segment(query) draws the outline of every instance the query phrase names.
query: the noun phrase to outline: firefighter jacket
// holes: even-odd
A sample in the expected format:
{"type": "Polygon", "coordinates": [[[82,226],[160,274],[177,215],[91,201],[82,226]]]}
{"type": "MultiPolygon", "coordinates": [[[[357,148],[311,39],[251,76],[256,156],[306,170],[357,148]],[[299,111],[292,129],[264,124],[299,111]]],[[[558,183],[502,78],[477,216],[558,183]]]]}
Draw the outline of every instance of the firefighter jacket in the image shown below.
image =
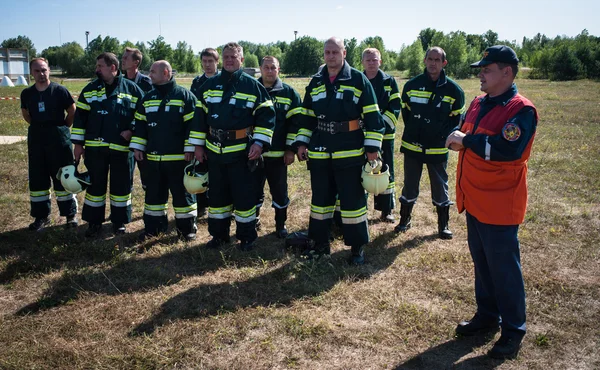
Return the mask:
{"type": "Polygon", "coordinates": [[[330,82],[327,66],[323,66],[312,78],[307,88],[303,103],[304,111],[296,139],[293,145],[296,150],[299,145],[307,145],[308,151],[309,167],[325,164],[325,159],[332,159],[337,168],[365,164],[365,152],[378,152],[381,148],[381,144],[385,129],[373,88],[364,74],[350,66],[345,60],[344,65],[334,80],[330,82]],[[348,129],[350,121],[361,120],[362,129],[348,129]]]}
{"type": "MultiPolygon", "coordinates": [[[[292,150],[291,146],[295,139],[296,133],[302,113],[301,99],[299,94],[289,85],[284,83],[278,78],[271,88],[267,88],[274,106],[276,115],[276,124],[269,150],[262,155],[265,157],[283,157],[285,150],[292,150]]],[[[262,84],[262,77],[257,80],[262,84]]]]}
{"type": "Polygon", "coordinates": [[[218,73],[214,76],[208,77],[204,74],[201,75],[194,78],[191,85],[190,90],[196,97],[198,100],[200,97],[199,93],[201,87],[208,79],[212,77],[216,77],[220,75],[220,72],[216,72],[218,73]]]}
{"type": "Polygon", "coordinates": [[[468,133],[463,139],[464,148],[459,154],[456,186],[458,212],[466,210],[480,222],[495,225],[518,225],[524,221],[527,203],[527,164],[535,134],[538,118],[536,109],[530,101],[517,93],[515,85],[504,94],[491,98],[487,95],[478,97],[471,103],[460,131],[468,133]]]}
{"type": "Polygon", "coordinates": [[[201,96],[196,105],[195,115],[191,127],[189,142],[194,145],[205,146],[211,152],[217,154],[217,160],[221,163],[234,163],[241,159],[247,160],[247,151],[252,144],[257,143],[263,147],[263,151],[268,150],[275,126],[275,112],[272,101],[264,86],[255,79],[240,69],[232,73],[223,69],[219,77],[211,78],[201,86],[200,92],[201,96]],[[242,130],[246,130],[246,135],[242,137],[235,137],[242,130]]]}
{"type": "Polygon", "coordinates": [[[372,85],[376,95],[379,108],[385,123],[385,129],[384,140],[393,140],[395,135],[398,118],[400,114],[401,108],[400,94],[397,82],[395,81],[394,77],[390,76],[383,71],[379,70],[376,76],[369,81],[372,85]]]}
{"type": "Polygon", "coordinates": [[[464,92],[452,79],[446,77],[443,69],[437,81],[432,81],[426,71],[410,80],[404,85],[401,98],[402,104],[402,116],[404,123],[404,131],[402,137],[401,152],[405,154],[419,159],[425,163],[440,163],[448,160],[448,150],[445,146],[445,140],[454,127],[458,126],[461,116],[464,112],[464,92]]]}
{"type": "Polygon", "coordinates": [[[133,124],[136,105],[143,95],[142,90],[132,81],[126,79],[119,71],[113,83],[108,89],[109,93],[107,95],[107,87],[102,79],[95,79],[85,87],[80,95],[76,104],[76,112],[73,127],[71,131],[71,141],[75,144],[81,144],[87,148],[94,147],[108,147],[112,150],[129,152],[129,143],[119,134],[123,131],[133,129],[133,124]]]}
{"type": "Polygon", "coordinates": [[[138,71],[135,76],[131,81],[135,82],[141,89],[144,93],[144,94],[149,92],[153,88],[151,78],[150,80],[149,76],[145,75],[138,71]]]}
{"type": "Polygon", "coordinates": [[[168,83],[156,86],[140,100],[135,116],[136,122],[135,131],[131,141],[130,148],[140,150],[145,152],[149,160],[162,161],[184,160],[184,152],[194,152],[194,147],[187,143],[189,132],[189,125],[193,117],[196,104],[196,99],[191,92],[177,84],[173,77],[168,83]]]}

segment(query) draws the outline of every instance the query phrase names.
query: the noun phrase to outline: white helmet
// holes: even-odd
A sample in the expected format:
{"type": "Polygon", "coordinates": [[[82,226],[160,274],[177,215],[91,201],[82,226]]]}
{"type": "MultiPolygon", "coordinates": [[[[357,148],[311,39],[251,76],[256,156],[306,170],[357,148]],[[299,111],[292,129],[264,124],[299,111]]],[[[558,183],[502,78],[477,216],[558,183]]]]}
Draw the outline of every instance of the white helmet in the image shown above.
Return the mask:
{"type": "Polygon", "coordinates": [[[184,177],[183,179],[184,185],[188,193],[193,194],[205,193],[208,189],[209,181],[208,172],[200,173],[196,171],[195,167],[199,163],[196,159],[189,164],[189,165],[185,167],[184,172],[184,177]]]}
{"type": "Polygon", "coordinates": [[[60,168],[56,176],[60,181],[65,190],[70,193],[76,194],[86,189],[91,183],[90,177],[88,172],[83,173],[79,174],[75,165],[69,165],[60,168]]]}
{"type": "Polygon", "coordinates": [[[380,159],[376,159],[365,164],[362,171],[361,176],[362,185],[366,191],[375,195],[378,195],[384,192],[387,188],[389,184],[389,169],[387,165],[383,164],[380,159]]]}

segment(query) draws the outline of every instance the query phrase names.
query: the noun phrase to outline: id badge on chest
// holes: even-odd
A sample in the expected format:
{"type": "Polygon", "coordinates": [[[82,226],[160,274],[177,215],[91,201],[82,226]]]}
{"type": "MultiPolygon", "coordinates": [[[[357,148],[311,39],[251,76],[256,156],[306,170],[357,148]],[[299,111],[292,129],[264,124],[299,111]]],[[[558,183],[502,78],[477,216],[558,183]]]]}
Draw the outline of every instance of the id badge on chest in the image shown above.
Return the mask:
{"type": "Polygon", "coordinates": [[[43,102],[38,102],[38,110],[41,114],[41,112],[45,112],[45,103],[43,102]]]}

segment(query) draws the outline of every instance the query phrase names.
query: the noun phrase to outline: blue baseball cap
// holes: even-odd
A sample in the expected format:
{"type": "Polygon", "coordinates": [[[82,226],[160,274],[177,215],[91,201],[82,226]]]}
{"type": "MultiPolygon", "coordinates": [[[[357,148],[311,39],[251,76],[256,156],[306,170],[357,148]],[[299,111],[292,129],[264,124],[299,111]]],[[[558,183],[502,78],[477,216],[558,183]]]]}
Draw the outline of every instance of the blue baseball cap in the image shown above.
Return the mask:
{"type": "Polygon", "coordinates": [[[511,48],[507,46],[503,45],[496,45],[486,49],[481,60],[477,62],[470,65],[470,67],[474,68],[486,66],[495,63],[503,63],[511,65],[518,65],[519,61],[515,51],[511,48]]]}

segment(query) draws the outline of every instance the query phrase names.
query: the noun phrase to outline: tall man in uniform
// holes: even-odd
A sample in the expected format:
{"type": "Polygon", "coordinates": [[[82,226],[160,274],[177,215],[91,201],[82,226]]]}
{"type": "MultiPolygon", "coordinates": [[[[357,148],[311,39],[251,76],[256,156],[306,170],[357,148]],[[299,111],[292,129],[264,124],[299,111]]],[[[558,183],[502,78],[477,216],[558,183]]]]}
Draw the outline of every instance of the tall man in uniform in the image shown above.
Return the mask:
{"type": "Polygon", "coordinates": [[[119,69],[119,61],[114,54],[106,52],[97,56],[96,71],[97,78],[86,86],[78,98],[74,124],[71,134],[71,139],[74,144],[74,153],[77,164],[83,156],[86,166],[89,171],[92,184],[87,189],[81,218],[89,223],[86,233],[87,237],[99,236],[105,218],[106,196],[108,176],[110,170],[110,194],[111,218],[114,234],[124,234],[126,230],[125,225],[131,221],[131,164],[134,155],[129,149],[129,142],[133,133],[133,122],[137,102],[143,95],[142,90],[133,82],[123,77],[119,69]]]}
{"type": "Polygon", "coordinates": [[[375,48],[366,48],[362,54],[362,64],[364,68],[364,72],[374,89],[380,111],[385,122],[385,132],[382,144],[382,159],[384,164],[388,166],[390,175],[390,181],[387,189],[381,194],[374,197],[374,208],[382,212],[381,219],[387,222],[394,222],[395,220],[393,213],[395,202],[394,161],[394,142],[396,126],[401,108],[400,95],[397,83],[393,77],[388,75],[380,69],[382,63],[380,51],[375,48]]]}
{"type": "MultiPolygon", "coordinates": [[[[150,78],[139,71],[139,67],[143,58],[141,51],[135,48],[126,47],[121,60],[121,68],[125,75],[125,78],[134,82],[140,87],[144,94],[148,92],[152,89],[152,82],[150,78]]],[[[137,161],[140,172],[140,179],[144,190],[146,188],[145,183],[144,169],[146,162],[146,158],[142,158],[142,160],[137,161]]],[[[131,174],[131,185],[133,189],[133,180],[136,161],[132,161],[131,174]]]]}
{"type": "Polygon", "coordinates": [[[188,144],[189,126],[193,117],[196,104],[196,100],[192,93],[177,84],[172,76],[172,68],[166,60],[154,62],[149,73],[155,88],[145,95],[139,104],[135,115],[136,121],[136,129],[130,145],[134,151],[136,160],[141,160],[146,152],[147,160],[146,175],[147,185],[145,197],[144,216],[145,231],[142,235],[143,239],[167,231],[168,222],[167,213],[169,189],[172,196],[178,234],[187,241],[195,239],[197,229],[195,224],[197,212],[195,197],[186,191],[183,181],[183,174],[186,162],[193,159],[194,146],[188,144]]]}
{"type": "Polygon", "coordinates": [[[480,88],[485,94],[474,99],[467,111],[463,125],[446,139],[446,146],[459,151],[456,190],[458,212],[466,212],[469,249],[474,263],[477,310],[471,321],[461,322],[456,329],[456,334],[473,335],[497,330],[501,325],[501,336],[487,355],[496,358],[512,358],[517,356],[522,339],[526,331],[526,312],[525,293],[521,267],[518,228],[524,219],[527,203],[527,162],[530,155],[538,120],[536,108],[529,100],[518,93],[514,80],[518,71],[518,59],[514,51],[506,46],[498,45],[487,48],[481,61],[470,65],[474,68],[479,68],[480,88]]]}
{"type": "Polygon", "coordinates": [[[64,87],[50,81],[49,75],[50,71],[46,59],[42,58],[33,58],[30,63],[30,68],[35,81],[34,85],[23,90],[21,94],[21,109],[24,120],[29,123],[27,140],[28,148],[29,180],[31,211],[31,216],[35,218],[34,222],[29,225],[29,230],[38,231],[51,224],[49,218],[51,206],[50,197],[50,186],[53,184],[60,215],[67,217],[66,227],[76,227],[77,200],[74,195],[66,192],[61,183],[56,177],[60,167],[73,164],[73,155],[69,129],[73,122],[75,111],[75,103],[69,91],[64,87]]]}
{"type": "Polygon", "coordinates": [[[209,182],[209,191],[208,230],[212,237],[206,246],[210,248],[217,248],[228,241],[232,214],[234,214],[237,226],[236,235],[242,250],[251,250],[257,237],[256,224],[256,210],[255,169],[262,152],[269,147],[275,126],[275,113],[272,102],[266,89],[255,79],[243,72],[241,68],[243,60],[243,49],[239,44],[231,42],[223,47],[223,69],[219,77],[209,79],[200,89],[200,95],[191,129],[189,142],[195,146],[195,158],[202,163],[208,158],[209,182]]]}
{"type": "Polygon", "coordinates": [[[272,56],[265,56],[260,63],[261,76],[258,81],[265,86],[275,107],[276,117],[276,124],[269,151],[263,153],[265,167],[256,169],[258,182],[257,223],[259,219],[260,209],[264,200],[264,184],[268,180],[272,200],[272,205],[275,210],[276,236],[280,238],[286,237],[288,233],[285,224],[287,217],[287,209],[289,202],[287,180],[287,167],[293,163],[295,155],[291,146],[295,138],[295,134],[303,111],[299,94],[289,85],[282,82],[279,77],[280,65],[278,59],[272,56]]]}
{"type": "MultiPolygon", "coordinates": [[[[219,54],[214,48],[207,48],[202,50],[200,54],[202,67],[204,73],[193,80],[190,90],[196,97],[198,99],[200,99],[199,91],[201,86],[211,77],[221,74],[218,70],[219,54]]],[[[207,192],[196,194],[198,211],[198,218],[203,217],[206,213],[206,208],[208,205],[207,192]]],[[[205,172],[208,170],[206,162],[197,167],[197,171],[205,172]]]]}
{"type": "Polygon", "coordinates": [[[432,47],[427,50],[424,62],[426,66],[424,73],[413,78],[404,85],[402,95],[402,115],[404,123],[404,130],[402,138],[401,151],[404,155],[404,185],[400,199],[401,206],[399,223],[395,228],[395,232],[406,232],[411,226],[411,215],[413,207],[419,195],[419,185],[424,163],[427,167],[430,179],[432,200],[438,214],[438,236],[443,239],[452,239],[453,235],[448,226],[450,202],[448,191],[448,176],[447,172],[448,150],[444,145],[446,138],[452,129],[457,126],[464,111],[464,92],[454,81],[447,77],[443,68],[448,64],[445,51],[439,47],[432,47]]]}
{"type": "Polygon", "coordinates": [[[314,75],[307,88],[303,102],[304,114],[294,144],[300,161],[308,160],[308,169],[310,170],[312,195],[309,225],[309,237],[315,241],[315,254],[321,255],[330,253],[329,236],[331,223],[334,213],[337,193],[339,198],[345,244],[351,246],[351,264],[364,264],[364,253],[363,248],[369,241],[365,192],[361,184],[361,171],[366,159],[372,161],[378,158],[385,129],[373,88],[364,74],[353,68],[345,61],[346,51],[342,40],[333,36],[324,43],[325,66],[314,75]],[[364,130],[359,122],[362,118],[364,130]]]}
{"type": "Polygon", "coordinates": [[[121,68],[124,73],[126,78],[136,83],[142,90],[145,93],[149,92],[152,88],[152,82],[149,76],[143,74],[139,71],[139,67],[143,58],[141,51],[135,48],[126,47],[121,60],[121,68]]]}

